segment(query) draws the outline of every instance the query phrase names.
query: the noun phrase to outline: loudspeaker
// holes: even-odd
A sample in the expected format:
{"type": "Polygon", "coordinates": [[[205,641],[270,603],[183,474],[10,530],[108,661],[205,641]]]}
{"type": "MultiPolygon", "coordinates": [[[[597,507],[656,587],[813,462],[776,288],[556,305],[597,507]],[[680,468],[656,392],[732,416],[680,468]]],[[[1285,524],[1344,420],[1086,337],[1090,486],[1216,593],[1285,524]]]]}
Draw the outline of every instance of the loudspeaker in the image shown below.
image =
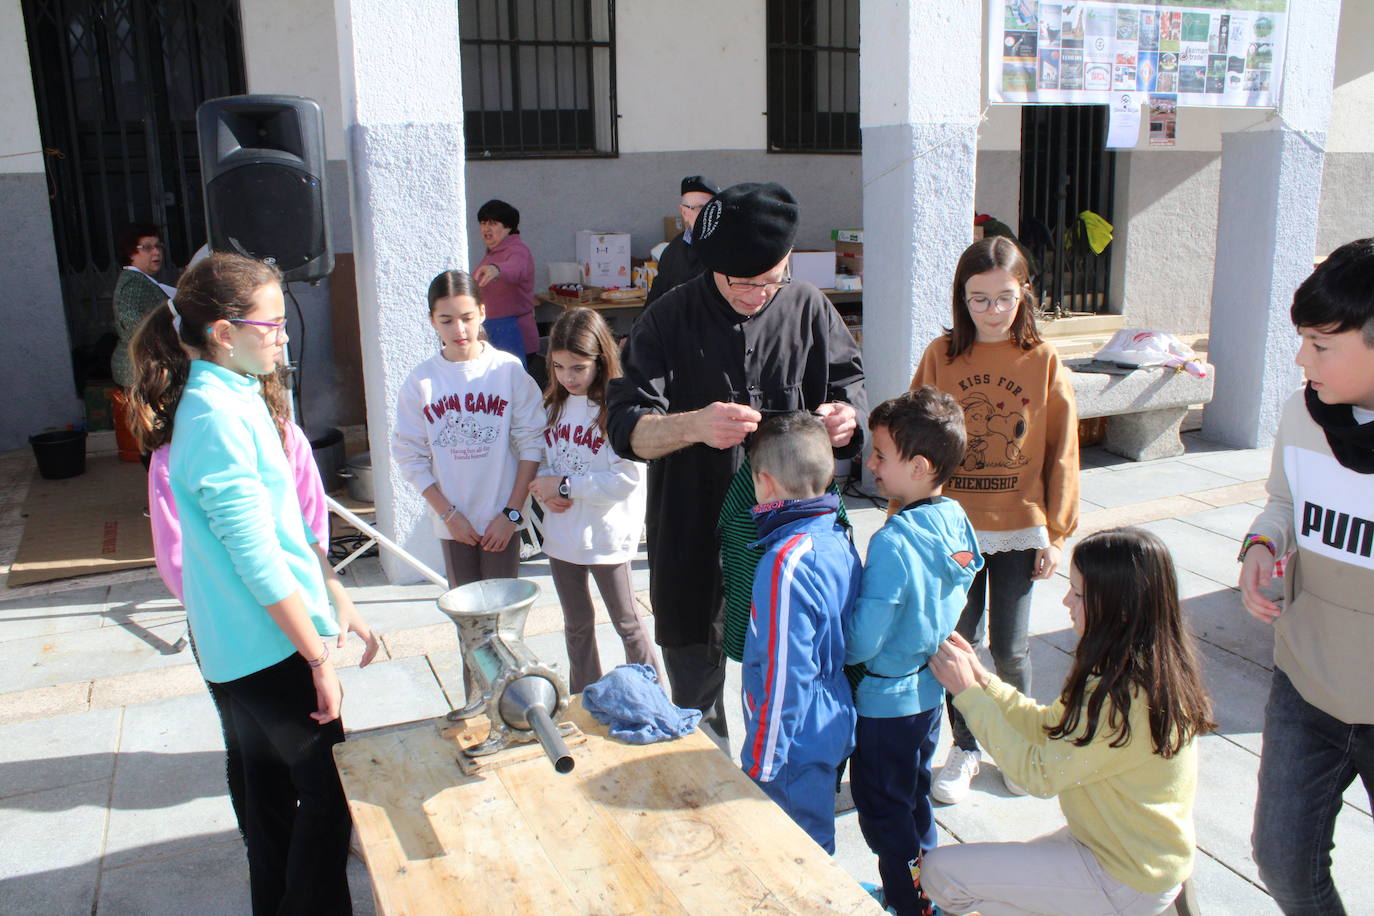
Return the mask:
{"type": "Polygon", "coordinates": [[[326,208],[325,167],[322,111],[316,101],[298,96],[257,94],[209,99],[199,107],[197,119],[208,232],[212,251],[237,253],[275,263],[289,281],[322,279],[332,271],[334,261],[326,208]]]}

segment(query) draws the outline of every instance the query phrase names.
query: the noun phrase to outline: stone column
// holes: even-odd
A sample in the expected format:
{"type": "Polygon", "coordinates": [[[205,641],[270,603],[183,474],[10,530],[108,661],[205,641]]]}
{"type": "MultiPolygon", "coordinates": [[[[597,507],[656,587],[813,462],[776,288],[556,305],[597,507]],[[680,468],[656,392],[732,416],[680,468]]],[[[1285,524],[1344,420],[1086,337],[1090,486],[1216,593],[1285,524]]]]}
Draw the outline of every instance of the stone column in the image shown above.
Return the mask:
{"type": "MultiPolygon", "coordinates": [[[[465,160],[458,10],[455,0],[396,0],[384,4],[358,0],[336,0],[343,115],[348,152],[352,218],[367,415],[379,527],[436,570],[444,570],[424,501],[400,476],[389,455],[397,395],[410,369],[436,352],[437,338],[427,319],[426,291],[431,278],[446,268],[466,268],[465,160]]],[[[383,550],[382,563],[392,581],[413,582],[420,578],[409,566],[383,550]]]]}
{"type": "Polygon", "coordinates": [[[1204,416],[1203,434],[1209,438],[1237,447],[1259,447],[1272,443],[1283,404],[1301,382],[1302,373],[1294,364],[1298,341],[1288,316],[1293,292],[1313,268],[1316,242],[1327,130],[1329,126],[1340,7],[1340,0],[1293,0],[1289,4],[1281,102],[1276,117],[1255,130],[1223,132],[1221,182],[1208,357],[1216,369],[1215,395],[1204,416]]]}
{"type": "Polygon", "coordinates": [[[861,110],[864,235],[864,361],[871,406],[905,390],[925,345],[949,326],[950,287],[957,258],[972,240],[977,133],[980,114],[981,11],[979,3],[933,3],[922,0],[865,0],[861,8],[861,110]]]}

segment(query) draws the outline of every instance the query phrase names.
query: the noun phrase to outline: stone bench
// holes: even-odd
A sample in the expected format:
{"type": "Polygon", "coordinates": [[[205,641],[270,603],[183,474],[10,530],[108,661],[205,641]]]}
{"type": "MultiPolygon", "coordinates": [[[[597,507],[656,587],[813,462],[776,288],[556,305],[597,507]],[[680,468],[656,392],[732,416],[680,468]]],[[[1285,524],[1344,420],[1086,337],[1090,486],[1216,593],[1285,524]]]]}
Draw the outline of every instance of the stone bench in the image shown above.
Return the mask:
{"type": "MultiPolygon", "coordinates": [[[[1185,451],[1180,436],[1181,424],[1190,406],[1209,403],[1213,395],[1213,367],[1207,365],[1207,378],[1199,379],[1187,373],[1164,368],[1125,369],[1105,366],[1102,371],[1073,371],[1071,375],[1079,419],[1108,417],[1104,447],[1109,451],[1134,461],[1143,461],[1180,455],[1185,451]]],[[[1104,365],[1089,359],[1071,359],[1064,363],[1069,368],[1104,365]]]]}

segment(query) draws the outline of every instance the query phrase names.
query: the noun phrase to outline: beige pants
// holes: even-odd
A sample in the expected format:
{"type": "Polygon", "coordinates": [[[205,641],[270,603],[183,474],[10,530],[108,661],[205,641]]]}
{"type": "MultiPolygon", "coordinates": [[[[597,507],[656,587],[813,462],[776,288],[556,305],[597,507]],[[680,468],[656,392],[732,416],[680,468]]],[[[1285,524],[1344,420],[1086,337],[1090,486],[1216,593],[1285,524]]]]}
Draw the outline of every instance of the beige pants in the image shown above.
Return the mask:
{"type": "Polygon", "coordinates": [[[1179,886],[1158,894],[1146,894],[1120,883],[1105,872],[1087,847],[1073,838],[1067,827],[1027,842],[950,844],[928,852],[922,862],[921,881],[924,891],[943,911],[955,914],[977,912],[984,916],[1023,916],[1027,914],[1049,914],[1053,916],[1154,916],[1167,909],[1179,892],[1179,886]]]}

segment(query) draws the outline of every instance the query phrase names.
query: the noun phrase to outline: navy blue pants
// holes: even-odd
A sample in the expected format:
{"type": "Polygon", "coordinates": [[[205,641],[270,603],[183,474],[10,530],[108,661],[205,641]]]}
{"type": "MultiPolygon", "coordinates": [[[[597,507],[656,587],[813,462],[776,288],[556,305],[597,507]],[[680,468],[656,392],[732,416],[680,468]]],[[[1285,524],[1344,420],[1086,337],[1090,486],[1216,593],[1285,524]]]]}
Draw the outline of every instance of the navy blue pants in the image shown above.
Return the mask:
{"type": "Polygon", "coordinates": [[[921,913],[922,904],[913,884],[908,863],[937,844],[937,832],[929,794],[933,758],[938,741],[942,706],[909,717],[871,718],[859,715],[856,733],[856,749],[850,761],[851,788],[861,831],[870,849],[877,855],[879,872],[887,902],[901,916],[921,913]]]}

